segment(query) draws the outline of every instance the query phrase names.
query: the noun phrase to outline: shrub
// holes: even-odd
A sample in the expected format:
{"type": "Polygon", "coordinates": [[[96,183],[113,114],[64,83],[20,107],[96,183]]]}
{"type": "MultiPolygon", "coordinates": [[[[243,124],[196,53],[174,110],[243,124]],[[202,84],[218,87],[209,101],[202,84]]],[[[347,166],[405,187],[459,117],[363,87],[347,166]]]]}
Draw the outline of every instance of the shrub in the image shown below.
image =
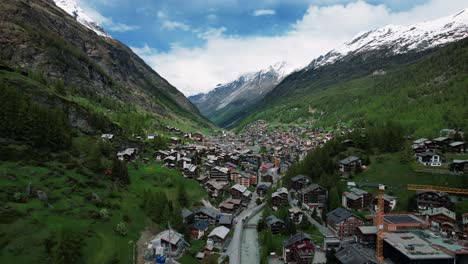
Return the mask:
{"type": "Polygon", "coordinates": [[[117,224],[116,228],[116,232],[120,235],[122,236],[126,236],[127,234],[127,224],[126,226],[125,222],[121,221],[121,222],[117,224]]]}
{"type": "Polygon", "coordinates": [[[110,214],[108,210],[109,209],[103,208],[99,211],[99,215],[101,219],[108,220],[110,216],[110,214]]]}

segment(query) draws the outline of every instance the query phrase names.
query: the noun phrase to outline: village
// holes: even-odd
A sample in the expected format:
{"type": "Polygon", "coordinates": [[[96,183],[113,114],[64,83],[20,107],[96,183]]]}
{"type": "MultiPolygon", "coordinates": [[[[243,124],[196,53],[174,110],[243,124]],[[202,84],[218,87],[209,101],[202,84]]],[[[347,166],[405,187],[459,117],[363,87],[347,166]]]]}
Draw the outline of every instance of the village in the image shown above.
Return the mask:
{"type": "MultiPolygon", "coordinates": [[[[200,201],[201,206],[191,209],[183,208],[181,214],[189,233],[169,228],[155,235],[146,244],[144,252],[139,252],[143,257],[144,263],[183,263],[183,257],[194,242],[202,246],[194,256],[198,261],[216,260],[210,263],[264,263],[260,252],[263,245],[257,241],[244,241],[243,236],[259,237],[258,232],[267,232],[282,239],[279,246],[267,254],[268,263],[380,263],[379,252],[387,263],[466,263],[468,259],[468,212],[456,215],[455,204],[466,199],[468,189],[412,184],[402,187],[416,192],[414,203],[416,210],[406,211],[396,210],[401,200],[398,196],[378,190],[383,184],[372,182],[363,183],[354,181],[355,176],[368,169],[368,163],[362,157],[351,155],[337,161],[335,167],[346,190],[340,194],[340,207],[330,208],[329,190],[315,182],[307,175],[300,174],[285,178],[289,168],[306,157],[308,153],[339,137],[344,148],[352,148],[355,142],[345,137],[354,129],[340,125],[334,131],[312,128],[307,123],[303,126],[271,127],[264,121],[258,120],[247,127],[240,136],[226,131],[214,136],[205,136],[200,133],[183,133],[175,128],[167,127],[168,132],[173,133],[169,148],[156,151],[144,159],[143,163],[154,162],[172,170],[179,170],[186,180],[195,181],[207,191],[209,198],[200,201]],[[383,211],[379,222],[379,207],[383,211]]],[[[442,169],[456,177],[465,177],[468,170],[468,159],[459,159],[466,156],[468,145],[455,130],[443,129],[438,137],[431,140],[424,138],[413,140],[411,147],[417,170],[425,171],[442,169]],[[452,160],[448,159],[440,153],[448,153],[452,160]]],[[[119,159],[131,162],[139,158],[138,148],[127,148],[117,154],[119,159]]],[[[105,133],[102,140],[110,140],[113,136],[105,133]]],[[[385,188],[401,188],[391,185],[385,188]]],[[[151,134],[148,139],[159,136],[151,134]]]]}

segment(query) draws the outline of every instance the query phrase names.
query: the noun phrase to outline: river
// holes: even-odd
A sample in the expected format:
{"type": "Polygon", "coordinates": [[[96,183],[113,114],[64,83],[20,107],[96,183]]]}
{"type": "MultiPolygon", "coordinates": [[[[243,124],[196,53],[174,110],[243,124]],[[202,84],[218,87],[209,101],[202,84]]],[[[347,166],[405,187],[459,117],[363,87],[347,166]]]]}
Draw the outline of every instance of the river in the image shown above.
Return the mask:
{"type": "MultiPolygon", "coordinates": [[[[241,250],[241,264],[256,264],[260,263],[260,256],[258,240],[258,233],[256,228],[244,228],[242,237],[241,250]]],[[[255,225],[260,221],[261,211],[254,216],[250,220],[247,224],[253,224],[255,225]]]]}

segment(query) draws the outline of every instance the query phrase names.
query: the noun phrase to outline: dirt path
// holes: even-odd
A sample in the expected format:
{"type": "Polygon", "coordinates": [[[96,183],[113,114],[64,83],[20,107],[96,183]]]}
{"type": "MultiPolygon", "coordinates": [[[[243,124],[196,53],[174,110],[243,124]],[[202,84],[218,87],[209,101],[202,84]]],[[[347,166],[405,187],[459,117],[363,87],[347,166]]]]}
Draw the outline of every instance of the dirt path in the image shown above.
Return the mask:
{"type": "Polygon", "coordinates": [[[143,264],[150,263],[152,262],[145,261],[143,258],[145,251],[146,253],[147,246],[147,242],[148,242],[158,233],[156,229],[152,228],[147,228],[142,232],[140,237],[137,242],[137,249],[136,247],[137,253],[137,264],[143,264]]]}

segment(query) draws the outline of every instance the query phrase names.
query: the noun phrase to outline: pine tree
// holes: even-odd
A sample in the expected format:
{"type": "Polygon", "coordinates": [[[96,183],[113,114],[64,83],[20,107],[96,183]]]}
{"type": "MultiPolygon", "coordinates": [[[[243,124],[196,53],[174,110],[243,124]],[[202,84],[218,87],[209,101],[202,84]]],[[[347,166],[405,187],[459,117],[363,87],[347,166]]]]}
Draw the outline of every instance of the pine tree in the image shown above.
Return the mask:
{"type": "Polygon", "coordinates": [[[184,225],[182,216],[181,212],[181,208],[180,205],[176,202],[174,203],[173,204],[173,208],[170,220],[171,226],[176,230],[181,233],[183,233],[184,229],[184,225]]]}
{"type": "Polygon", "coordinates": [[[101,160],[101,155],[100,145],[98,144],[94,144],[91,148],[86,161],[86,167],[87,167],[94,172],[99,172],[103,170],[103,168],[101,160]]]}
{"type": "Polygon", "coordinates": [[[59,241],[58,242],[53,261],[54,264],[72,264],[79,263],[82,255],[81,249],[83,245],[82,237],[76,233],[62,229],[60,233],[59,241]]]}
{"type": "Polygon", "coordinates": [[[121,184],[127,185],[130,184],[130,180],[128,172],[127,164],[125,161],[121,161],[116,158],[118,157],[114,157],[113,159],[112,174],[112,179],[117,182],[121,184]]]}
{"type": "Polygon", "coordinates": [[[180,182],[178,188],[178,197],[179,202],[182,207],[187,207],[189,204],[189,200],[188,195],[186,191],[184,183],[180,182]]]}

